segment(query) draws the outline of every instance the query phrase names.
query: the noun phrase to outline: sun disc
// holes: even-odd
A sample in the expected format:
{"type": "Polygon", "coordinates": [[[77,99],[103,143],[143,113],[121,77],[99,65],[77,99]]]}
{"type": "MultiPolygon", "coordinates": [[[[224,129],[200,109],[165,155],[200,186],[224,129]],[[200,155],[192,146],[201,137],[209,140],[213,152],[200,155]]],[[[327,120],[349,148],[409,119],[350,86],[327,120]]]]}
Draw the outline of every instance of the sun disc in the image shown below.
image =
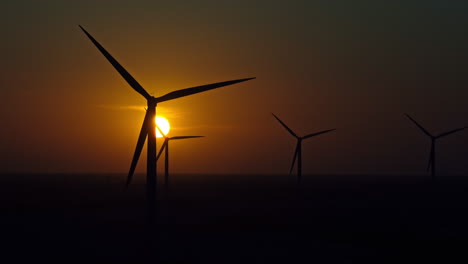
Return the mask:
{"type": "MultiPolygon", "coordinates": [[[[156,125],[161,129],[164,134],[165,135],[167,136],[170,130],[170,125],[167,119],[163,117],[159,116],[156,116],[155,121],[156,125]]],[[[163,137],[163,136],[157,128],[156,129],[156,137],[159,138],[163,137]]]]}

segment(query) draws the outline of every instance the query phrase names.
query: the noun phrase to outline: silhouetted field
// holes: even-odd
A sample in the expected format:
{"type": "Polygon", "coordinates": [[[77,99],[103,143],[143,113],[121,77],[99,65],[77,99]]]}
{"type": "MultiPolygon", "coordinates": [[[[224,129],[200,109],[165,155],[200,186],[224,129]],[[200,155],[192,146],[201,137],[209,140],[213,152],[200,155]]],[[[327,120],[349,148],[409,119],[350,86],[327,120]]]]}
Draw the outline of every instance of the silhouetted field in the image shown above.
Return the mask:
{"type": "Polygon", "coordinates": [[[278,175],[172,175],[169,190],[159,186],[159,206],[160,215],[156,233],[151,235],[147,230],[144,175],[137,175],[135,184],[124,189],[125,175],[0,175],[2,257],[23,260],[60,260],[67,262],[117,261],[163,263],[268,263],[274,261],[289,263],[345,263],[371,261],[376,263],[417,262],[437,259],[447,262],[455,259],[465,263],[468,234],[468,181],[461,177],[438,176],[438,183],[432,183],[429,176],[353,175],[304,175],[301,187],[296,186],[294,176],[278,175]]]}

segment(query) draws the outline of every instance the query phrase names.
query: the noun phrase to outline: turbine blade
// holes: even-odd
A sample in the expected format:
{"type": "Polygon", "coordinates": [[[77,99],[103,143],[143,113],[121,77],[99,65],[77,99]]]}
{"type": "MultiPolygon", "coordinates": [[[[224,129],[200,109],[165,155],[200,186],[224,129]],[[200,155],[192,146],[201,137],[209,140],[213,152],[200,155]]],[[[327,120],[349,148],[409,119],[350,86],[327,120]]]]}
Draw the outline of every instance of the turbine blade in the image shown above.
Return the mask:
{"type": "Polygon", "coordinates": [[[126,186],[128,186],[131,182],[137,163],[139,158],[147,136],[147,123],[150,118],[148,112],[146,112],[143,123],[141,128],[136,147],[132,161],[127,179],[126,186]]]}
{"type": "Polygon", "coordinates": [[[157,124],[156,125],[157,130],[159,130],[159,131],[164,138],[166,138],[167,137],[157,124]]]}
{"type": "Polygon", "coordinates": [[[423,127],[410,116],[408,114],[404,114],[415,124],[427,135],[432,138],[434,137],[423,127]]]}
{"type": "Polygon", "coordinates": [[[162,146],[161,147],[161,148],[158,154],[157,155],[156,160],[157,162],[162,153],[165,148],[167,147],[169,139],[167,138],[165,138],[165,140],[162,146]]]}
{"type": "Polygon", "coordinates": [[[286,128],[287,131],[294,136],[294,137],[299,138],[286,124],[279,119],[276,115],[272,113],[273,116],[282,124],[284,128],[286,128]]]}
{"type": "Polygon", "coordinates": [[[443,137],[451,134],[465,129],[466,128],[468,127],[464,127],[456,129],[455,129],[441,134],[435,137],[438,138],[443,137]]]}
{"type": "Polygon", "coordinates": [[[326,133],[336,130],[337,129],[328,129],[330,130],[326,130],[311,134],[304,136],[303,139],[305,139],[315,136],[326,133]]]}
{"type": "Polygon", "coordinates": [[[175,136],[177,137],[173,137],[169,138],[169,140],[173,140],[186,139],[196,138],[205,137],[203,136],[175,136]]]}
{"type": "Polygon", "coordinates": [[[114,67],[133,89],[139,93],[143,96],[148,100],[152,97],[151,96],[121,65],[110,54],[101,46],[99,42],[97,42],[80,24],[79,26],[92,42],[98,49],[114,67]]]}
{"type": "Polygon", "coordinates": [[[170,100],[202,92],[234,84],[241,82],[247,81],[255,78],[254,76],[253,78],[249,78],[234,80],[216,83],[199,86],[195,87],[178,90],[169,93],[160,97],[156,98],[157,102],[161,102],[170,100]]]}
{"type": "Polygon", "coordinates": [[[299,143],[299,140],[296,146],[296,149],[295,150],[293,159],[289,174],[290,176],[294,167],[295,162],[298,154],[299,148],[300,141],[299,143]]]}

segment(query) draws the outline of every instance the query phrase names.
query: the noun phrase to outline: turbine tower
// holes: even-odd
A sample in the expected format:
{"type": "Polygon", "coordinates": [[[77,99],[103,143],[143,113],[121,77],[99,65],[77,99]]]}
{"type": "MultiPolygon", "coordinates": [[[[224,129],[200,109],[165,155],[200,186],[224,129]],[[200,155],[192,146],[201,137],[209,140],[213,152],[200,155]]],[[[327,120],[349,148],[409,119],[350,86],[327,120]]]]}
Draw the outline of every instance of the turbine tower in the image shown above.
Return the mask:
{"type": "Polygon", "coordinates": [[[442,137],[449,135],[467,128],[467,127],[458,128],[447,132],[445,132],[435,136],[430,133],[423,127],[410,116],[407,114],[405,114],[417,127],[431,139],[431,148],[427,170],[431,170],[431,174],[432,180],[435,180],[435,144],[436,140],[442,137]]]}
{"type": "Polygon", "coordinates": [[[274,114],[272,112],[272,114],[285,129],[292,135],[297,139],[296,149],[295,149],[292,163],[289,174],[291,174],[292,171],[296,160],[296,158],[298,162],[297,169],[297,180],[299,184],[301,182],[302,166],[302,141],[305,139],[320,135],[326,133],[336,130],[337,129],[331,129],[318,132],[314,133],[301,137],[300,137],[294,132],[283,122],[274,114]]]}
{"type": "Polygon", "coordinates": [[[159,131],[164,138],[164,142],[156,158],[158,161],[163,151],[165,150],[165,174],[164,183],[167,189],[169,182],[169,141],[174,140],[188,139],[204,137],[205,136],[183,136],[167,137],[159,127],[160,126],[156,126],[159,131]]]}
{"type": "Polygon", "coordinates": [[[150,223],[154,222],[156,218],[156,186],[157,182],[156,161],[156,134],[155,121],[157,104],[163,102],[221,87],[234,84],[253,79],[255,78],[248,78],[222,82],[205,85],[189,88],[174,91],[159,97],[154,97],[149,94],[111,55],[80,25],[79,26],[91,41],[120,74],[134,90],[144,97],[147,101],[147,108],[146,113],[138,138],[136,147],[129,171],[126,185],[128,186],[131,181],[146,138],[148,138],[147,149],[147,177],[146,182],[149,218],[150,223]]]}

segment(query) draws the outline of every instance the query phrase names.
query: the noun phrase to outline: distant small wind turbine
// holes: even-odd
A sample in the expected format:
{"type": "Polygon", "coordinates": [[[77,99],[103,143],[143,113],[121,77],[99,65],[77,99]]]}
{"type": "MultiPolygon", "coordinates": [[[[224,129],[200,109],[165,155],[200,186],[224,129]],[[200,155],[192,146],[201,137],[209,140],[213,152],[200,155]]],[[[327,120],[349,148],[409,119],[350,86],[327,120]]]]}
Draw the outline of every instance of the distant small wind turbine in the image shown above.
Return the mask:
{"type": "Polygon", "coordinates": [[[274,114],[272,112],[272,114],[289,133],[294,136],[297,140],[296,148],[294,153],[294,157],[292,163],[289,174],[291,174],[292,171],[297,157],[298,162],[297,171],[298,183],[302,182],[301,181],[302,163],[302,140],[322,134],[330,132],[335,130],[337,129],[332,129],[326,130],[300,137],[295,133],[283,122],[274,114]]]}
{"type": "Polygon", "coordinates": [[[203,137],[205,136],[183,136],[167,137],[164,133],[159,127],[160,126],[156,126],[159,131],[164,138],[164,142],[156,158],[158,161],[163,151],[165,150],[165,174],[164,183],[166,187],[168,186],[169,182],[169,141],[173,140],[190,139],[203,137]]]}
{"type": "Polygon", "coordinates": [[[127,179],[127,186],[130,184],[140,155],[147,136],[148,140],[147,149],[147,180],[146,185],[150,224],[154,222],[156,215],[156,185],[157,181],[156,158],[156,133],[155,126],[156,108],[157,104],[163,102],[198,93],[250,80],[255,78],[248,78],[222,82],[205,85],[189,88],[174,91],[160,97],[153,97],[128,73],[120,63],[115,60],[81,25],[79,26],[91,41],[135,91],[142,95],[147,101],[147,109],[146,113],[139,136],[127,179]]]}
{"type": "Polygon", "coordinates": [[[421,129],[421,131],[431,138],[431,148],[428,165],[427,170],[431,169],[431,174],[432,180],[435,180],[435,145],[436,139],[449,135],[467,128],[467,127],[458,128],[435,136],[431,134],[423,127],[410,116],[407,114],[405,114],[415,125],[421,129]]]}

